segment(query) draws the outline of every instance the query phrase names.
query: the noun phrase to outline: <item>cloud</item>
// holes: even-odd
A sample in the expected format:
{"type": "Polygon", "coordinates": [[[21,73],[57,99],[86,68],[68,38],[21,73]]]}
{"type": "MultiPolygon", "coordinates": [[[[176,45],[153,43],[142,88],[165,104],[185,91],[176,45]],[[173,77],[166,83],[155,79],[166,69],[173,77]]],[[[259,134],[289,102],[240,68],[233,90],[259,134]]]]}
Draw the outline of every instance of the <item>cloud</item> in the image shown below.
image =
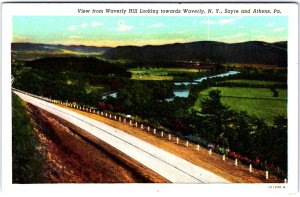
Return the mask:
{"type": "Polygon", "coordinates": [[[254,36],[258,39],[265,39],[270,38],[270,37],[263,35],[256,35],[258,36],[254,36]]]}
{"type": "Polygon", "coordinates": [[[217,22],[221,25],[223,25],[232,23],[238,19],[236,18],[231,18],[227,19],[221,19],[217,22]]]}
{"type": "Polygon", "coordinates": [[[275,22],[271,22],[266,25],[268,27],[273,27],[276,23],[275,22]]]}
{"type": "Polygon", "coordinates": [[[125,20],[120,20],[119,19],[118,24],[117,30],[121,31],[125,31],[130,30],[134,27],[131,25],[126,25],[124,21],[125,20]]]}
{"type": "MultiPolygon", "coordinates": [[[[231,18],[225,18],[217,20],[213,20],[209,19],[201,20],[200,23],[201,24],[219,25],[224,25],[233,23],[241,17],[233,17],[231,18]]],[[[192,23],[195,24],[195,22],[192,23]]]]}
{"type": "Polygon", "coordinates": [[[27,42],[31,40],[27,37],[25,36],[14,36],[13,39],[14,42],[27,42]]]}
{"type": "Polygon", "coordinates": [[[216,24],[216,22],[208,19],[206,20],[202,20],[201,19],[200,24],[212,24],[210,25],[216,24]]]}
{"type": "Polygon", "coordinates": [[[223,39],[228,39],[239,38],[243,37],[247,35],[246,33],[239,33],[235,34],[222,37],[220,38],[223,39]]]}
{"type": "Polygon", "coordinates": [[[147,27],[148,28],[160,28],[164,26],[164,24],[160,23],[154,23],[156,24],[152,24],[147,27]]]}
{"type": "Polygon", "coordinates": [[[277,28],[272,31],[276,32],[280,32],[285,30],[285,28],[277,28]]]}
{"type": "Polygon", "coordinates": [[[102,23],[100,22],[93,21],[92,24],[93,28],[94,27],[102,26],[102,23]]]}
{"type": "Polygon", "coordinates": [[[246,35],[246,33],[237,33],[237,34],[233,36],[235,37],[242,37],[246,35]]]}
{"type": "Polygon", "coordinates": [[[78,39],[83,38],[81,36],[73,35],[74,36],[69,36],[70,39],[78,39]]]}
{"type": "Polygon", "coordinates": [[[49,18],[45,19],[48,21],[46,22],[53,23],[56,21],[53,19],[49,18]]]}
{"type": "Polygon", "coordinates": [[[88,24],[87,23],[83,23],[79,26],[82,28],[84,28],[88,26],[88,24]]]}
{"type": "Polygon", "coordinates": [[[77,29],[77,26],[75,25],[73,25],[67,28],[69,31],[73,31],[77,29]]]}

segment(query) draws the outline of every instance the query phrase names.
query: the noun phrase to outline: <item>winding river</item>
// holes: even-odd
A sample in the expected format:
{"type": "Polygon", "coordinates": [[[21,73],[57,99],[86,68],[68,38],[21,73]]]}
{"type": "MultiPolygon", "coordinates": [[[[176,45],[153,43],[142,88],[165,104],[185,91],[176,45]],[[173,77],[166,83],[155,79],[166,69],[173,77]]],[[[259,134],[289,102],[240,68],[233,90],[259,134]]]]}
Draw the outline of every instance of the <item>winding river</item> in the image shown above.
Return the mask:
{"type": "MultiPolygon", "coordinates": [[[[201,78],[194,80],[190,82],[175,82],[174,84],[178,86],[181,85],[195,85],[200,83],[205,80],[212,78],[223,77],[227,77],[227,76],[239,74],[241,72],[235,71],[228,71],[228,72],[221,74],[205,77],[201,77],[201,78]]],[[[187,98],[189,95],[190,90],[188,89],[184,89],[182,90],[174,90],[173,94],[174,92],[175,97],[178,97],[187,98]]],[[[169,98],[168,101],[171,101],[175,98],[169,98]]]]}
{"type": "MultiPolygon", "coordinates": [[[[173,83],[177,86],[182,85],[196,85],[200,83],[205,80],[212,78],[223,77],[227,77],[227,76],[239,74],[241,72],[235,71],[228,71],[228,72],[221,74],[206,77],[202,77],[198,79],[196,79],[190,82],[177,82],[173,83]]],[[[173,98],[176,97],[187,98],[189,95],[190,89],[184,89],[180,90],[174,90],[173,92],[175,96],[171,98],[166,99],[167,101],[171,101],[175,99],[173,98]]],[[[110,96],[114,98],[117,98],[117,94],[118,93],[114,92],[108,95],[107,96],[110,96]]],[[[107,97],[105,96],[104,96],[102,97],[105,98],[107,97]]]]}

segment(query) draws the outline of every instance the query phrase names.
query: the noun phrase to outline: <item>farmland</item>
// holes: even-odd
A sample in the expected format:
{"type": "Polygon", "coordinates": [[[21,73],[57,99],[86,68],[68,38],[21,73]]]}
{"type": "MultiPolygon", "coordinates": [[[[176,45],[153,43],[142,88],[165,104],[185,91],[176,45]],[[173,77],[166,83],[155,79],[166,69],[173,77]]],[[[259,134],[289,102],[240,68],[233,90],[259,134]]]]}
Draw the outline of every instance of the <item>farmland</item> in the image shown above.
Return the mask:
{"type": "Polygon", "coordinates": [[[197,76],[198,72],[199,73],[198,69],[180,68],[134,68],[129,70],[132,74],[132,78],[130,79],[137,80],[169,80],[180,79],[180,78],[197,76]]]}
{"type": "Polygon", "coordinates": [[[287,117],[287,89],[278,89],[279,93],[278,97],[273,97],[273,94],[271,90],[266,88],[255,88],[233,87],[211,87],[200,92],[198,98],[193,107],[194,110],[201,111],[200,104],[203,99],[208,97],[209,91],[217,89],[221,91],[221,102],[226,105],[235,110],[241,111],[245,111],[249,114],[262,118],[269,124],[273,122],[274,117],[279,115],[287,117]]]}

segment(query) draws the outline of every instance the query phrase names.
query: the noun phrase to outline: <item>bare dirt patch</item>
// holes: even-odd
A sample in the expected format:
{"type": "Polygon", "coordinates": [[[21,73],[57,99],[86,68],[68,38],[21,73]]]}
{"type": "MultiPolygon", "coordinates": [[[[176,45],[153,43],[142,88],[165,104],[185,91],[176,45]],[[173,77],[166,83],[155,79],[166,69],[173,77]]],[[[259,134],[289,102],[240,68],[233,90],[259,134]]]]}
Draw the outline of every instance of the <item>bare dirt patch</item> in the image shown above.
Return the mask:
{"type": "Polygon", "coordinates": [[[44,175],[49,183],[134,183],[139,182],[143,183],[152,182],[169,182],[159,175],[125,155],[84,131],[65,121],[27,103],[27,108],[35,122],[35,132],[41,144],[38,148],[38,151],[43,155],[45,160],[44,169],[44,175]]]}

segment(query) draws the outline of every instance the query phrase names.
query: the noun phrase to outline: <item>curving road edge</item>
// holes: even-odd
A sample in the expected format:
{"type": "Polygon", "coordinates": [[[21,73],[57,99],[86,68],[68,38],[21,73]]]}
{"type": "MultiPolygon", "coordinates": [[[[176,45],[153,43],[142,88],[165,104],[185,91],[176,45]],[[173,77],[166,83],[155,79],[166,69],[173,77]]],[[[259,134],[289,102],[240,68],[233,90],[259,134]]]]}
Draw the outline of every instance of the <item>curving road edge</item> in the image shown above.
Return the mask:
{"type": "Polygon", "coordinates": [[[103,123],[79,114],[59,106],[16,91],[12,91],[26,102],[45,110],[69,122],[91,134],[127,155],[133,159],[159,174],[173,183],[230,183],[227,180],[215,174],[189,162],[166,151],[140,139],[125,132],[103,123]]]}

